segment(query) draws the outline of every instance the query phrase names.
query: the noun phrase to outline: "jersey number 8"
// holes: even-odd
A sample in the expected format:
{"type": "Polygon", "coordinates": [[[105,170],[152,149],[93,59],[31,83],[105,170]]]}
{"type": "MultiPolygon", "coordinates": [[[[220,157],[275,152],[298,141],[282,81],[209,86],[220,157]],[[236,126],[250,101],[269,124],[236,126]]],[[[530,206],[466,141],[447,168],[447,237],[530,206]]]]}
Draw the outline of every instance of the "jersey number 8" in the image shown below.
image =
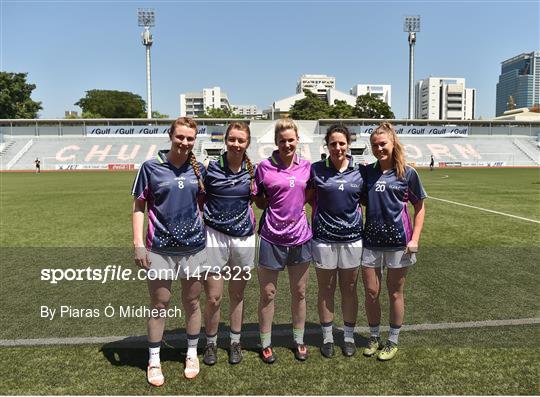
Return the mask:
{"type": "Polygon", "coordinates": [[[179,182],[178,180],[178,187],[179,189],[183,189],[184,187],[184,183],[181,179],[179,182]]]}

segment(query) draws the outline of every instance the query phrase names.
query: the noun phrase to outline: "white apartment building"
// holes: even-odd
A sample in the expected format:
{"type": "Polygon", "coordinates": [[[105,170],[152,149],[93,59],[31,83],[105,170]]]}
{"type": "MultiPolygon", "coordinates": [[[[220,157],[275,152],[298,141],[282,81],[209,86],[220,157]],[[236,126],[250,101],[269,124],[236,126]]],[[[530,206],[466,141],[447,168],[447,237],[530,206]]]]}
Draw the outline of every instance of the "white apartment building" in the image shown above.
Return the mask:
{"type": "Polygon", "coordinates": [[[180,95],[180,117],[192,117],[202,115],[209,109],[219,109],[217,108],[231,109],[231,107],[227,94],[221,91],[220,87],[217,86],[212,88],[205,88],[200,92],[191,92],[180,95]]]}
{"type": "Polygon", "coordinates": [[[302,75],[297,83],[296,92],[297,94],[301,94],[306,88],[321,97],[324,97],[329,89],[335,89],[336,81],[335,77],[325,75],[311,74],[305,74],[307,75],[302,75]]]}
{"type": "Polygon", "coordinates": [[[232,105],[233,111],[235,114],[248,117],[256,117],[261,116],[261,114],[258,109],[256,105],[232,105]]]}
{"type": "Polygon", "coordinates": [[[391,108],[391,85],[375,84],[358,84],[350,89],[350,94],[356,97],[363,95],[370,94],[375,95],[379,99],[387,103],[391,108]]]}
{"type": "Polygon", "coordinates": [[[415,118],[420,119],[443,120],[470,120],[474,119],[476,103],[476,89],[470,88],[466,88],[464,78],[430,77],[416,82],[415,89],[415,118]]]}

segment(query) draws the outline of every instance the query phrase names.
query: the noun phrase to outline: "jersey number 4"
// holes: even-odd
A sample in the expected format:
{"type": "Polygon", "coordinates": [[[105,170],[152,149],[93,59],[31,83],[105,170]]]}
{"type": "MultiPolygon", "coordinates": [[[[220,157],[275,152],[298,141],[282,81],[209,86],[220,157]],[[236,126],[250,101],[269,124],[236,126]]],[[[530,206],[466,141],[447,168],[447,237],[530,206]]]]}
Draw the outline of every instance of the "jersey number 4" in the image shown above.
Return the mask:
{"type": "Polygon", "coordinates": [[[340,184],[338,188],[338,190],[343,191],[344,191],[344,184],[340,184]]]}

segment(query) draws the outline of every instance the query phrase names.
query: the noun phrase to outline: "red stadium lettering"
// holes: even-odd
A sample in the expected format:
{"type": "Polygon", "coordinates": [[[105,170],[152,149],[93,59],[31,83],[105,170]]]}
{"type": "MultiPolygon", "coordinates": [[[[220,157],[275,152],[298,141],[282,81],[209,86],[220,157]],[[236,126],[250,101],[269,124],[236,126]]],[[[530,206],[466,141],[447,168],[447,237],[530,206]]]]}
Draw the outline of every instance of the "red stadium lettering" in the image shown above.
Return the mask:
{"type": "Polygon", "coordinates": [[[97,161],[101,162],[105,161],[106,156],[108,155],[112,147],[112,145],[107,145],[106,144],[105,149],[100,150],[98,145],[93,145],[92,149],[90,150],[85,158],[85,162],[90,162],[95,156],[99,156],[98,160],[97,161]]]}
{"type": "Polygon", "coordinates": [[[68,151],[79,151],[80,147],[76,145],[71,145],[63,148],[58,151],[55,157],[57,161],[67,161],[75,159],[75,154],[72,154],[68,156],[65,156],[64,153],[68,151]]]}
{"type": "Polygon", "coordinates": [[[453,159],[457,158],[451,153],[449,148],[445,145],[441,144],[426,144],[426,145],[431,152],[435,158],[446,157],[453,159]]]}
{"type": "Polygon", "coordinates": [[[137,155],[140,149],[141,145],[137,144],[133,146],[133,149],[132,149],[130,154],[125,153],[128,151],[129,145],[125,144],[126,145],[122,145],[117,157],[119,161],[120,160],[124,161],[129,160],[133,160],[137,155]]]}
{"type": "Polygon", "coordinates": [[[460,153],[463,158],[468,159],[470,158],[469,155],[474,158],[478,159],[482,159],[481,155],[469,144],[468,144],[464,146],[457,144],[453,144],[456,150],[460,153]]]}

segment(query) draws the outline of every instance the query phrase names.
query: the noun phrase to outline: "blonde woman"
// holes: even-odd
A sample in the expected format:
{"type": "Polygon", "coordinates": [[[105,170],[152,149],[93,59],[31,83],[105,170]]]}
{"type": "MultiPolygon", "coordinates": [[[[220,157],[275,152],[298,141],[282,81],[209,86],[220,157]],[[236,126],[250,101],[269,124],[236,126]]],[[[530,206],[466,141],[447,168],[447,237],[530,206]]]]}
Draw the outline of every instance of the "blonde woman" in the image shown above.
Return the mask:
{"type": "Polygon", "coordinates": [[[365,307],[370,330],[370,337],[367,348],[362,352],[366,356],[374,356],[378,351],[377,358],[383,361],[392,359],[398,351],[398,337],[404,317],[404,292],[405,280],[408,268],[415,263],[425,215],[424,200],[427,196],[415,169],[406,165],[403,148],[392,125],[386,122],[381,124],[370,136],[371,149],[378,161],[366,167],[365,192],[367,196],[366,217],[364,232],[364,249],[362,257],[362,275],[365,292],[365,307]],[[389,337],[385,345],[381,343],[379,326],[381,317],[381,309],[379,299],[383,266],[387,268],[386,284],[388,289],[390,308],[389,314],[390,326],[389,337]],[[414,208],[413,223],[408,212],[408,202],[411,202],[414,208]]]}
{"type": "Polygon", "coordinates": [[[259,324],[261,344],[261,358],[265,363],[272,364],[276,359],[274,350],[271,343],[271,333],[275,307],[274,303],[276,294],[279,272],[287,269],[289,277],[294,343],[294,352],[296,360],[305,361],[308,356],[307,346],[304,342],[304,332],[306,317],[306,302],[305,298],[311,258],[311,229],[307,221],[304,205],[307,200],[306,189],[310,174],[310,162],[299,158],[296,150],[299,142],[298,129],[295,123],[290,119],[282,119],[277,121],[275,128],[275,143],[278,148],[268,159],[262,161],[257,168],[255,176],[258,195],[256,203],[259,208],[265,208],[261,220],[258,275],[260,288],[259,311],[259,324]]]}

